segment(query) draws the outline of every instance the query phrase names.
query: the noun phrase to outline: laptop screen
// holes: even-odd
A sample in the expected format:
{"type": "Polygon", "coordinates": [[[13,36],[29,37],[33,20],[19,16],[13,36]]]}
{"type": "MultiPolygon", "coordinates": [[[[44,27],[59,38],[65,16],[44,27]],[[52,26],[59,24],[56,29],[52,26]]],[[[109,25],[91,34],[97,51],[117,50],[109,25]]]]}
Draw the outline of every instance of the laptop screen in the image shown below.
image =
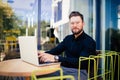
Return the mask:
{"type": "Polygon", "coordinates": [[[37,44],[37,38],[34,36],[19,36],[18,39],[20,50],[20,55],[22,60],[32,64],[39,65],[38,55],[37,44]]]}

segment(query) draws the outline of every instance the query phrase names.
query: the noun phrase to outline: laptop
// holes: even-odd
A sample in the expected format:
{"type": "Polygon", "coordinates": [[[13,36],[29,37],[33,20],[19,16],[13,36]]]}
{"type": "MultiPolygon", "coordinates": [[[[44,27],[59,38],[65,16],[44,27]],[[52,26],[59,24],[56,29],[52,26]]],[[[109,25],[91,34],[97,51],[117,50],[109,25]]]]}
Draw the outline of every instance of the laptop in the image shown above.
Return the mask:
{"type": "Polygon", "coordinates": [[[37,42],[37,38],[34,36],[20,36],[19,35],[18,40],[20,51],[20,56],[22,60],[31,64],[38,66],[42,66],[46,65],[57,64],[55,63],[40,63],[39,60],[38,55],[37,42]]]}

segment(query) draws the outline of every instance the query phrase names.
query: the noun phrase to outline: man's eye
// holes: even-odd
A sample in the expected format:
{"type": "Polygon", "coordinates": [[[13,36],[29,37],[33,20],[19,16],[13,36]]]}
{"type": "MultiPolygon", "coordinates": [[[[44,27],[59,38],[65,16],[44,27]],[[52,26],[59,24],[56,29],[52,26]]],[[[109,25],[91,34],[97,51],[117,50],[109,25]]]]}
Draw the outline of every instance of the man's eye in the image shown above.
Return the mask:
{"type": "Polygon", "coordinates": [[[79,24],[81,22],[76,22],[76,24],[79,24]]]}
{"type": "Polygon", "coordinates": [[[74,23],[71,23],[72,26],[74,23]]]}

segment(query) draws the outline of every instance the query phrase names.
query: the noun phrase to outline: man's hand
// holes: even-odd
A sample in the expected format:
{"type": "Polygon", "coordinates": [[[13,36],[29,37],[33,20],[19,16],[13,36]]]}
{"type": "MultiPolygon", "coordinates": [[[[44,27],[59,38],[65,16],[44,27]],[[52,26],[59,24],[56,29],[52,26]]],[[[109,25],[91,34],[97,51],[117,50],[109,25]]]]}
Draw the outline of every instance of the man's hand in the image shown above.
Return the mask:
{"type": "Polygon", "coordinates": [[[45,62],[55,62],[54,55],[52,55],[47,53],[41,52],[38,53],[40,61],[40,62],[44,63],[45,62]]]}

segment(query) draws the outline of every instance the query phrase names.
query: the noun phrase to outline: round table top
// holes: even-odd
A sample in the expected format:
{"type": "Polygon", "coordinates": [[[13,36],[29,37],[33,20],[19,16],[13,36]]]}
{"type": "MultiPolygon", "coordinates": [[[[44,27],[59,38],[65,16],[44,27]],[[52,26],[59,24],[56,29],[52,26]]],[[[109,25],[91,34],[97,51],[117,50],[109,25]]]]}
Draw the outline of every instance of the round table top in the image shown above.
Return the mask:
{"type": "Polygon", "coordinates": [[[20,59],[10,59],[12,60],[8,60],[0,62],[0,75],[7,76],[31,76],[31,73],[35,70],[39,70],[41,71],[37,74],[41,75],[48,74],[54,72],[56,71],[54,70],[48,70],[50,71],[44,69],[56,68],[60,68],[60,63],[50,65],[44,66],[36,66],[23,61],[20,59]]]}

